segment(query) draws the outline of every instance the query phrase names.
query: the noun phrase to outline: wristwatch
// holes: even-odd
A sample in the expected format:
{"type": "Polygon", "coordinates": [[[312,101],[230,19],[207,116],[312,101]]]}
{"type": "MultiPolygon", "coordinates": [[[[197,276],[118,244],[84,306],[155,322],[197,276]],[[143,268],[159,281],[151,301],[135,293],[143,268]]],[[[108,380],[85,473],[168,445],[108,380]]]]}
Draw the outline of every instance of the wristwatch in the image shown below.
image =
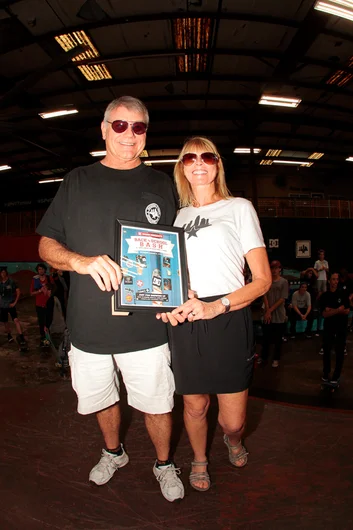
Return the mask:
{"type": "Polygon", "coordinates": [[[226,297],[222,297],[220,300],[222,304],[225,308],[225,313],[229,312],[230,310],[230,302],[228,298],[226,297]]]}

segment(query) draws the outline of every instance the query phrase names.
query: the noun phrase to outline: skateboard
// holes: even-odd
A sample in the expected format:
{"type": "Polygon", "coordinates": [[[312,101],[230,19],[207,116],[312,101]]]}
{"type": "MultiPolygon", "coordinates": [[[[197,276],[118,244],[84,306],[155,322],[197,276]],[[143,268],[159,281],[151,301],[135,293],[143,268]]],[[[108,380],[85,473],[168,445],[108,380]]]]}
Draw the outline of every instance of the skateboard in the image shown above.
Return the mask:
{"type": "Polygon", "coordinates": [[[27,341],[21,341],[20,337],[18,334],[16,337],[16,341],[18,345],[20,354],[21,353],[25,353],[28,352],[28,345],[27,341]]]}
{"type": "Polygon", "coordinates": [[[321,385],[321,390],[331,392],[329,393],[334,393],[339,387],[339,382],[335,383],[333,383],[330,381],[326,382],[322,382],[321,385]]]}

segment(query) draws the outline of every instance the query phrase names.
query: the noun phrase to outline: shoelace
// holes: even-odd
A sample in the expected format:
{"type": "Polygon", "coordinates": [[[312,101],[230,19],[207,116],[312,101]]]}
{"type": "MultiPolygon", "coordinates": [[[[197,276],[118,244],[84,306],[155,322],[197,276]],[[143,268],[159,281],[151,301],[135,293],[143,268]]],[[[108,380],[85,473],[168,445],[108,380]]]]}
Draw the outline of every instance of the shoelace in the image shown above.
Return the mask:
{"type": "Polygon", "coordinates": [[[171,466],[169,468],[169,466],[164,470],[162,470],[160,474],[157,476],[157,480],[160,482],[168,478],[167,475],[173,475],[169,478],[178,478],[174,476],[182,474],[180,468],[176,468],[171,466]]]}

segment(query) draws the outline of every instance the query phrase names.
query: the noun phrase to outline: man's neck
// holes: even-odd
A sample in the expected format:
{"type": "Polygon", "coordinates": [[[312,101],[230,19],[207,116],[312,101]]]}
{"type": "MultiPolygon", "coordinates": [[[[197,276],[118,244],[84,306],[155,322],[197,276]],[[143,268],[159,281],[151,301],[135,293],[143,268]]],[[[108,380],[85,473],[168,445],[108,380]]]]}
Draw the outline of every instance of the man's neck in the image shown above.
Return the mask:
{"type": "Polygon", "coordinates": [[[141,165],[141,161],[139,157],[133,160],[129,160],[125,161],[121,159],[117,159],[107,155],[99,162],[103,165],[112,169],[121,170],[129,170],[134,169],[141,165]]]}

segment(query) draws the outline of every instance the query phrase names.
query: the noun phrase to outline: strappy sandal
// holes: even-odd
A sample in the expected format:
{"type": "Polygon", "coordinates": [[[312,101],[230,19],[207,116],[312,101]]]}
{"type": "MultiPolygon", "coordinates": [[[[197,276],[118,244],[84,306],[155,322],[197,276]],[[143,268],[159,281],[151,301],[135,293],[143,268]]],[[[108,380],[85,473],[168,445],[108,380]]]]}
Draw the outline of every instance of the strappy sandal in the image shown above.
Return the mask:
{"type": "Polygon", "coordinates": [[[224,442],[228,448],[229,454],[229,459],[230,463],[236,467],[240,468],[245,466],[247,464],[248,460],[247,455],[249,454],[246,449],[242,444],[241,439],[238,444],[234,446],[230,445],[229,439],[227,435],[225,434],[223,438],[224,442]],[[239,448],[240,445],[242,449],[240,452],[236,454],[232,451],[239,448]],[[243,461],[245,462],[240,465],[236,464],[241,460],[245,460],[243,461]]]}
{"type": "MultiPolygon", "coordinates": [[[[209,473],[206,471],[199,472],[195,472],[191,471],[189,476],[189,480],[190,484],[195,490],[203,492],[208,490],[209,489],[211,485],[209,473]],[[207,487],[203,488],[196,485],[195,483],[201,481],[207,482],[207,487]]],[[[204,465],[206,466],[208,465],[208,461],[202,462],[193,461],[192,463],[191,461],[191,466],[200,466],[204,465]]]]}

